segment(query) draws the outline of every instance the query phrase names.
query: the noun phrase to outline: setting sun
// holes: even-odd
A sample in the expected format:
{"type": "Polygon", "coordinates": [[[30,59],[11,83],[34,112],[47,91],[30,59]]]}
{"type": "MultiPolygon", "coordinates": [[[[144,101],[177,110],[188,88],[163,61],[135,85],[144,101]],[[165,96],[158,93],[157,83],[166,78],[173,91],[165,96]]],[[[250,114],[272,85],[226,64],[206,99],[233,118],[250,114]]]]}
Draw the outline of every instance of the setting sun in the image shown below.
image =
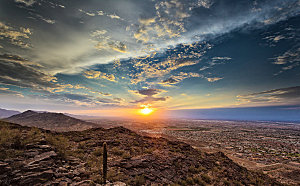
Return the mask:
{"type": "Polygon", "coordinates": [[[154,109],[152,108],[148,105],[141,105],[142,108],[139,110],[139,113],[143,115],[151,115],[149,114],[153,113],[154,109]]]}
{"type": "Polygon", "coordinates": [[[141,113],[145,115],[148,115],[152,113],[153,111],[153,109],[149,108],[144,108],[140,110],[140,114],[141,113]]]}

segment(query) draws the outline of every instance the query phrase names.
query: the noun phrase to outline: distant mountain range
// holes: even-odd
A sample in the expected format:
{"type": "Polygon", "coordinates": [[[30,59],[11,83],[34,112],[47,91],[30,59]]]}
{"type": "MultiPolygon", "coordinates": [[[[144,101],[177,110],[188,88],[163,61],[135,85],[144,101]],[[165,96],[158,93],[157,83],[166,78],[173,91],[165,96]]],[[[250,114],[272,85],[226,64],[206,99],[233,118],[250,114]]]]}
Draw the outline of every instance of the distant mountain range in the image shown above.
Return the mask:
{"type": "Polygon", "coordinates": [[[4,119],[6,121],[26,126],[42,128],[44,129],[58,131],[80,131],[88,129],[95,127],[99,127],[99,125],[93,123],[80,120],[66,115],[61,113],[42,112],[37,112],[30,110],[17,114],[4,119]]]}
{"type": "Polygon", "coordinates": [[[5,118],[9,117],[13,115],[20,114],[21,112],[13,110],[9,110],[3,109],[0,108],[0,118],[5,118]]]}

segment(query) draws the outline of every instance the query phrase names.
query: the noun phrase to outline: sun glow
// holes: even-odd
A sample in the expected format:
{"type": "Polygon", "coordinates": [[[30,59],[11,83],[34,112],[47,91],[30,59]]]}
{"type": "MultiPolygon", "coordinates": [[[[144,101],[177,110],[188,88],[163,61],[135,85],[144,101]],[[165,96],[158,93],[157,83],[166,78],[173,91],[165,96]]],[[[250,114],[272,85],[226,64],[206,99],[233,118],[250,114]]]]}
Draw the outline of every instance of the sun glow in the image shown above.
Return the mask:
{"type": "Polygon", "coordinates": [[[141,105],[142,109],[139,110],[139,113],[143,115],[151,115],[149,114],[153,113],[154,109],[149,106],[151,105],[141,105]]]}

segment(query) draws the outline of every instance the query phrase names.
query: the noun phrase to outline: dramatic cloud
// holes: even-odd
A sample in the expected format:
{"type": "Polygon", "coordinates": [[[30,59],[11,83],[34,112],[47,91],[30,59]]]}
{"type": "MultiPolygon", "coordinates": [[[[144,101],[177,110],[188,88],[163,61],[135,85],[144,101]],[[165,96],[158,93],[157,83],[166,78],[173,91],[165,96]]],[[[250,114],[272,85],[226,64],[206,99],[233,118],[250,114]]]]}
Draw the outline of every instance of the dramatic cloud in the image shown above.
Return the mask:
{"type": "Polygon", "coordinates": [[[159,83],[165,86],[171,86],[180,82],[185,79],[194,77],[192,78],[199,77],[204,78],[204,76],[197,73],[193,73],[191,72],[187,73],[183,72],[181,72],[177,75],[174,75],[167,79],[162,81],[163,82],[159,83]]]}
{"type": "Polygon", "coordinates": [[[87,78],[90,79],[105,79],[109,81],[114,81],[112,82],[116,81],[115,78],[116,77],[112,74],[108,74],[103,72],[91,70],[89,71],[85,71],[83,75],[87,78]]]}
{"type": "Polygon", "coordinates": [[[216,77],[212,77],[214,78],[207,78],[206,77],[207,81],[212,82],[218,81],[224,78],[216,77]]]}
{"type": "Polygon", "coordinates": [[[29,36],[32,34],[29,28],[14,28],[5,24],[2,22],[0,22],[0,40],[6,38],[11,44],[24,48],[29,48],[30,46],[30,44],[28,42],[29,36]]]}
{"type": "Polygon", "coordinates": [[[22,94],[16,91],[10,90],[9,88],[1,87],[0,88],[0,94],[7,95],[11,95],[20,97],[24,97],[22,94]]]}
{"type": "Polygon", "coordinates": [[[142,95],[149,96],[153,96],[161,92],[161,90],[157,89],[144,89],[142,90],[138,90],[138,93],[142,95]]]}
{"type": "Polygon", "coordinates": [[[271,103],[290,104],[300,104],[300,86],[295,86],[297,87],[292,87],[276,89],[251,94],[247,95],[242,95],[238,96],[238,100],[242,102],[255,103],[271,103]]]}
{"type": "Polygon", "coordinates": [[[15,0],[15,2],[25,4],[27,6],[32,6],[33,4],[37,2],[37,0],[15,0]]]}
{"type": "Polygon", "coordinates": [[[283,73],[285,71],[290,70],[296,67],[300,66],[300,47],[294,47],[286,52],[282,55],[278,56],[275,58],[273,63],[277,65],[281,65],[282,66],[281,71],[280,71],[274,75],[277,75],[283,73]]]}
{"type": "MultiPolygon", "coordinates": [[[[107,106],[135,106],[139,104],[151,104],[158,107],[162,106],[178,108],[188,105],[195,107],[214,107],[235,104],[235,96],[246,92],[255,91],[262,87],[296,86],[299,78],[300,57],[299,46],[299,19],[300,7],[299,0],[284,1],[280,0],[243,1],[235,0],[226,1],[220,0],[163,0],[159,1],[147,0],[140,1],[136,0],[125,1],[121,0],[108,1],[102,0],[72,0],[72,3],[49,0],[14,0],[10,1],[1,1],[0,21],[0,85],[2,94],[16,97],[20,93],[25,99],[35,95],[37,100],[41,99],[51,105],[52,101],[84,106],[85,108],[107,106]],[[179,96],[184,94],[189,96],[179,96]]],[[[281,98],[288,93],[279,94],[275,92],[244,95],[239,97],[240,101],[265,104],[274,103],[283,104],[285,100],[293,103],[293,98],[281,98]]]]}
{"type": "Polygon", "coordinates": [[[154,96],[159,94],[165,91],[158,89],[141,89],[143,90],[139,90],[133,93],[144,96],[144,98],[139,100],[134,101],[131,103],[137,103],[150,104],[154,102],[161,101],[165,101],[170,97],[154,97],[154,96]]]}
{"type": "Polygon", "coordinates": [[[52,76],[48,75],[43,72],[39,70],[39,66],[19,56],[13,55],[3,54],[5,55],[0,55],[0,83],[8,85],[11,85],[19,87],[36,89],[37,90],[46,90],[49,88],[57,88],[58,86],[54,83],[56,80],[56,78],[52,76]]]}

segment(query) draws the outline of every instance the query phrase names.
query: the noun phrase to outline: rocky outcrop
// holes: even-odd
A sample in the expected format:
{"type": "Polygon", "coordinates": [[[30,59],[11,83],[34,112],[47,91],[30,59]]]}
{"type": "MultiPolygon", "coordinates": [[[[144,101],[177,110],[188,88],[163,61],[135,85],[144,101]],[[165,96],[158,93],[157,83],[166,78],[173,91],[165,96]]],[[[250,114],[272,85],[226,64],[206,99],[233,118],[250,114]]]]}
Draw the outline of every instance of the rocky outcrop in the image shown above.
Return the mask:
{"type": "Polygon", "coordinates": [[[76,185],[81,185],[81,183],[90,182],[85,174],[85,163],[76,158],[71,158],[67,160],[62,159],[55,151],[55,149],[49,145],[42,145],[39,143],[45,141],[43,139],[35,144],[31,144],[27,145],[22,157],[0,161],[0,185],[65,185],[69,184],[76,185]]]}

